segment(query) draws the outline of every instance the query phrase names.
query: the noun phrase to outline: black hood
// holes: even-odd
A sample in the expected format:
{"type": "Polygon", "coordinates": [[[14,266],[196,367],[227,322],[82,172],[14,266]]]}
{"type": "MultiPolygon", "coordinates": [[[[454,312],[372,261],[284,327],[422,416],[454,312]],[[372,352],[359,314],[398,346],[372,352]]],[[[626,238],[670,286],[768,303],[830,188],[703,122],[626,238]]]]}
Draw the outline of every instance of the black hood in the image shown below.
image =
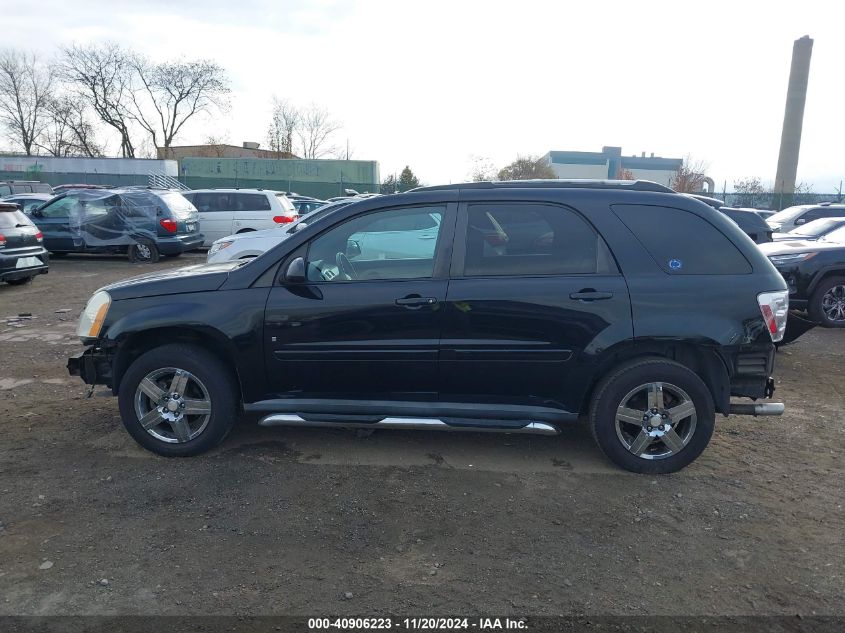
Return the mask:
{"type": "Polygon", "coordinates": [[[242,260],[212,264],[199,264],[176,269],[153,272],[119,281],[101,288],[110,294],[114,300],[183,293],[210,291],[218,289],[226,280],[230,271],[244,264],[242,260]]]}

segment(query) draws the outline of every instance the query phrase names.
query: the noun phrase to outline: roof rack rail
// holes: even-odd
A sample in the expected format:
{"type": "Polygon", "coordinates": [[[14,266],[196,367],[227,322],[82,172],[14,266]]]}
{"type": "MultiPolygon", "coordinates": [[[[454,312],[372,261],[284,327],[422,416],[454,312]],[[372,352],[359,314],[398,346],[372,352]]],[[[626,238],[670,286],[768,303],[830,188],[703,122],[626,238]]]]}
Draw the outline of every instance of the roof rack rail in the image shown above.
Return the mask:
{"type": "Polygon", "coordinates": [[[669,193],[676,193],[671,188],[655,182],[644,180],[611,180],[589,179],[538,179],[534,180],[490,181],[418,187],[409,191],[428,191],[470,189],[523,188],[558,188],[562,189],[573,188],[629,190],[669,193]]]}

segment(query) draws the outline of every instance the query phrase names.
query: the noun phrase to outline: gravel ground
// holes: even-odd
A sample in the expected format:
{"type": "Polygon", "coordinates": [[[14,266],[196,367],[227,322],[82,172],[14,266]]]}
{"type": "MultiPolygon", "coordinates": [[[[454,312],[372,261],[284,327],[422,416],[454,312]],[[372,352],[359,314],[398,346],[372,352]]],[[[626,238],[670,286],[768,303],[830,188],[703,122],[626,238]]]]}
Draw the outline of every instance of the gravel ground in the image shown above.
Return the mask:
{"type": "MultiPolygon", "coordinates": [[[[620,471],[604,460],[580,425],[556,437],[382,431],[363,439],[348,431],[263,429],[245,418],[217,451],[194,459],[166,460],[141,450],[122,429],[115,399],[98,395],[86,400],[84,384],[66,374],[65,358],[81,349],[74,335],[76,317],[93,291],[105,283],[150,270],[120,258],[78,256],[53,261],[50,273],[23,287],[0,286],[0,615],[115,614],[514,614],[845,615],[845,481],[843,415],[845,407],[845,331],[816,329],[778,354],[778,396],[788,407],[783,418],[720,418],[711,445],[693,466],[671,476],[639,476],[620,471]],[[32,313],[16,327],[2,317],[32,313]]],[[[155,266],[179,266],[203,261],[191,254],[155,266]]]]}

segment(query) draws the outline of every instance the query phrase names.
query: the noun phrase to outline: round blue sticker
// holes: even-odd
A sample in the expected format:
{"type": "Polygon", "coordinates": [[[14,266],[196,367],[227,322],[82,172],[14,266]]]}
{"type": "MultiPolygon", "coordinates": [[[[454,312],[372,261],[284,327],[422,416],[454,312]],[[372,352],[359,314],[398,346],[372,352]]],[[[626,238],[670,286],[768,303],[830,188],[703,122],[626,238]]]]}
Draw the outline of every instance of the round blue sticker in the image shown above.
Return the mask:
{"type": "Polygon", "coordinates": [[[669,264],[670,269],[675,270],[680,270],[682,267],[682,261],[678,259],[674,258],[669,260],[668,264],[669,264]]]}

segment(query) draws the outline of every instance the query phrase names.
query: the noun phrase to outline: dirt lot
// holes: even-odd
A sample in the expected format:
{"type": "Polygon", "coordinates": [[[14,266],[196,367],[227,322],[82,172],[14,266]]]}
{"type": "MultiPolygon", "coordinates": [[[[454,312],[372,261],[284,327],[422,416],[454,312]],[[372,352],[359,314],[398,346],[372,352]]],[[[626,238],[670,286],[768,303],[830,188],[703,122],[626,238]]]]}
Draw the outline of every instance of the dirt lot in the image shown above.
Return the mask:
{"type": "MultiPolygon", "coordinates": [[[[122,429],[114,398],[98,396],[86,400],[83,383],[66,375],[65,358],[81,348],[74,335],[76,317],[93,290],[105,283],[149,270],[118,258],[70,257],[54,261],[50,273],[21,288],[0,285],[0,317],[29,312],[36,317],[17,328],[0,319],[0,615],[23,614],[448,614],[845,614],[845,430],[845,331],[816,330],[778,354],[778,395],[788,406],[784,418],[720,418],[711,446],[695,464],[679,474],[654,478],[623,473],[604,460],[580,426],[556,438],[384,431],[362,439],[347,431],[262,429],[246,418],[216,452],[189,460],[166,460],[140,450],[122,429]]],[[[157,264],[164,268],[203,260],[190,256],[157,264]]]]}

